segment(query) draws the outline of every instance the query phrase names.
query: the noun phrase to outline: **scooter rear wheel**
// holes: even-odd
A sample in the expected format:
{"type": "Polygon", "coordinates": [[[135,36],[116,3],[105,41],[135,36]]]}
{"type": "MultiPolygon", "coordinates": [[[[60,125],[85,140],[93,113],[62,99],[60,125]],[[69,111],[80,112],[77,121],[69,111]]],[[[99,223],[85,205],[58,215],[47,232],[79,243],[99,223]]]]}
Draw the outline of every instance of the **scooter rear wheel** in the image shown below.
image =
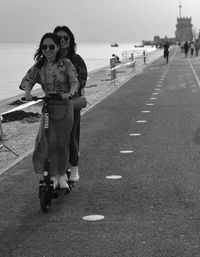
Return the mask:
{"type": "Polygon", "coordinates": [[[45,213],[49,212],[50,210],[51,204],[51,200],[49,195],[47,191],[42,191],[40,194],[40,202],[41,210],[45,213]]]}

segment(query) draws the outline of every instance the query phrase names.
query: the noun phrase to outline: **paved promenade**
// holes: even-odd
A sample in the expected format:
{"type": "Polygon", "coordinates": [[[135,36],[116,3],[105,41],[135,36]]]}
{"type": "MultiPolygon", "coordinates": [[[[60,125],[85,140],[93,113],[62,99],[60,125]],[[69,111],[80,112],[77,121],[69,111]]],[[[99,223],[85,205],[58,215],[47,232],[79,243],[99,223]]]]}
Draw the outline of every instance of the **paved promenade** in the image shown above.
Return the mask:
{"type": "Polygon", "coordinates": [[[137,75],[89,111],[82,117],[81,132],[80,181],[71,193],[53,201],[51,211],[47,214],[42,213],[39,206],[38,191],[38,178],[33,172],[30,155],[0,176],[0,254],[5,257],[64,257],[68,256],[87,257],[200,257],[200,249],[200,136],[200,57],[185,58],[177,47],[170,51],[169,65],[162,57],[146,68],[143,73],[137,75]],[[87,221],[83,218],[89,215],[100,215],[103,219],[96,221],[87,221]],[[114,175],[117,179],[108,179],[114,175]]]}

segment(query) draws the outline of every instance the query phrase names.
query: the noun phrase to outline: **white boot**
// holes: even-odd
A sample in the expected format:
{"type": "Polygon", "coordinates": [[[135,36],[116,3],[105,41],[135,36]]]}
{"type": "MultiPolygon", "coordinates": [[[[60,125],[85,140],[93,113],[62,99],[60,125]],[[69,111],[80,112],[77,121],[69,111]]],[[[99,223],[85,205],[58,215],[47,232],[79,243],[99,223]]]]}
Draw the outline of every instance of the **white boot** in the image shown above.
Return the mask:
{"type": "Polygon", "coordinates": [[[53,187],[55,190],[58,186],[58,181],[57,177],[51,177],[50,180],[53,181],[53,187]]]}
{"type": "Polygon", "coordinates": [[[68,180],[68,178],[66,174],[64,174],[60,176],[59,180],[59,184],[61,189],[69,189],[69,186],[67,182],[68,180]]]}
{"type": "Polygon", "coordinates": [[[79,177],[78,166],[71,166],[70,169],[70,175],[69,180],[72,181],[76,182],[79,181],[80,175],[79,177]]]}

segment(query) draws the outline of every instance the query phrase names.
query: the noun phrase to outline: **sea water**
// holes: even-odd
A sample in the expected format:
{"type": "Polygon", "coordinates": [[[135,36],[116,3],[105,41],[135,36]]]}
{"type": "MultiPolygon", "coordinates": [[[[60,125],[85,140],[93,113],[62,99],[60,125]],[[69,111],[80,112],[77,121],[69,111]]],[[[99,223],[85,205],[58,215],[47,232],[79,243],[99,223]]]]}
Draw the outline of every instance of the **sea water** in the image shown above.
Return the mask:
{"type": "MultiPolygon", "coordinates": [[[[0,44],[0,100],[12,97],[22,93],[19,89],[19,85],[23,77],[26,73],[29,68],[34,64],[33,57],[38,45],[32,44],[0,44]]],[[[77,44],[77,53],[81,55],[85,62],[88,70],[88,72],[101,68],[110,64],[110,59],[113,53],[117,55],[121,59],[123,51],[131,51],[135,49],[135,45],[140,45],[140,42],[135,42],[131,43],[119,43],[119,47],[111,47],[109,43],[81,43],[77,44]]],[[[149,47],[148,51],[154,50],[150,47],[149,47]]]]}

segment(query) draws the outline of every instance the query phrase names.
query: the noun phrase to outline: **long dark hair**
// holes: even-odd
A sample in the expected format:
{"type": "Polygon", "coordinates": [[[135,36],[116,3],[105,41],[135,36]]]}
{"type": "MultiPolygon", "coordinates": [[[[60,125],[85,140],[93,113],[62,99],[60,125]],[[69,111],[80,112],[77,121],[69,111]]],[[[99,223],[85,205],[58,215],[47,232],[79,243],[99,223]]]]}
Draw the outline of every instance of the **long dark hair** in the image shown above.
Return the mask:
{"type": "Polygon", "coordinates": [[[56,55],[55,62],[59,61],[61,54],[60,40],[59,39],[56,34],[49,32],[44,34],[40,41],[39,47],[36,51],[34,55],[34,59],[36,63],[36,67],[40,69],[44,64],[46,59],[47,58],[43,55],[42,48],[43,41],[47,38],[48,38],[52,39],[59,49],[56,55]]]}
{"type": "Polygon", "coordinates": [[[56,34],[60,31],[62,31],[66,32],[70,39],[70,42],[68,50],[68,55],[67,57],[71,60],[72,60],[72,56],[76,53],[76,47],[75,38],[71,30],[66,26],[57,26],[54,30],[53,34],[54,33],[56,34]]]}

